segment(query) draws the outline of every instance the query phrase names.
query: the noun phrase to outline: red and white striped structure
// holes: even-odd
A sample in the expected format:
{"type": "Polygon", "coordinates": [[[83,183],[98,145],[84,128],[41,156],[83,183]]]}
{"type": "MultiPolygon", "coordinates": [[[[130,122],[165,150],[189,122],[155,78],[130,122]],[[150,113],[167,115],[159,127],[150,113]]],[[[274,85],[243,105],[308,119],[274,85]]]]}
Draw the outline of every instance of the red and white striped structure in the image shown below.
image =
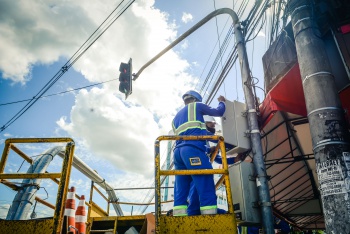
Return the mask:
{"type": "Polygon", "coordinates": [[[78,230],[78,233],[81,234],[85,234],[86,232],[86,225],[87,217],[85,205],[85,197],[83,194],[80,198],[79,202],[75,215],[76,219],[76,223],[75,226],[78,230]]]}
{"type": "Polygon", "coordinates": [[[67,198],[65,205],[64,217],[65,216],[67,216],[68,227],[71,226],[75,227],[75,187],[71,187],[68,191],[67,198]]]}

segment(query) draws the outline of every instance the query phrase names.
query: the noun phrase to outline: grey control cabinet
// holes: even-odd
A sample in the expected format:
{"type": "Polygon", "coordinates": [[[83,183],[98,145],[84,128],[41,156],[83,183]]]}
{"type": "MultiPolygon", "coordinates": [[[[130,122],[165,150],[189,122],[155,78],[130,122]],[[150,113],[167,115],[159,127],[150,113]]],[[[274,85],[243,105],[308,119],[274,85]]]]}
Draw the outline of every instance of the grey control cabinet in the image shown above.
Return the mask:
{"type": "Polygon", "coordinates": [[[250,139],[246,132],[249,128],[247,118],[244,114],[246,111],[246,104],[236,101],[231,102],[231,101],[226,100],[225,105],[226,103],[226,110],[221,120],[222,131],[220,135],[224,136],[225,143],[227,143],[234,146],[234,148],[228,151],[227,154],[232,154],[244,152],[250,149],[250,139]]]}
{"type": "Polygon", "coordinates": [[[258,191],[256,185],[255,176],[255,172],[253,163],[243,162],[237,165],[229,167],[229,174],[232,194],[232,198],[237,221],[242,221],[243,224],[250,224],[252,225],[260,223],[261,221],[260,209],[258,207],[258,191]]]}

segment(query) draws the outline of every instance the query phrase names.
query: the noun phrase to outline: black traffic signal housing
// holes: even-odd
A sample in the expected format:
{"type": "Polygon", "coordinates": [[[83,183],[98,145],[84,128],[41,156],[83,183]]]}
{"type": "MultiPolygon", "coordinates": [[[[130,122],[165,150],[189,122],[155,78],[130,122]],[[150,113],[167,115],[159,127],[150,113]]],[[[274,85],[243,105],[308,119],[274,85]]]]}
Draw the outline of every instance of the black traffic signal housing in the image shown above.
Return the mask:
{"type": "Polygon", "coordinates": [[[119,91],[125,94],[125,98],[127,98],[132,92],[132,60],[131,57],[128,63],[121,63],[119,69],[120,73],[119,78],[120,83],[119,86],[119,91]]]}

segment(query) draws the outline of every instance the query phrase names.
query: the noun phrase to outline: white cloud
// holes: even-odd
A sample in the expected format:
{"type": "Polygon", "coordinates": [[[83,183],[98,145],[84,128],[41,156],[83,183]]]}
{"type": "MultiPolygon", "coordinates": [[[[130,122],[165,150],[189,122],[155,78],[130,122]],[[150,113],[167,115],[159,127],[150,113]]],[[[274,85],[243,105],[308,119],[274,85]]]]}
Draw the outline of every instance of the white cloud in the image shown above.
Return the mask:
{"type": "Polygon", "coordinates": [[[189,13],[183,12],[182,18],[182,22],[187,23],[192,21],[193,20],[193,16],[189,13]]]}
{"type": "Polygon", "coordinates": [[[10,204],[4,204],[4,202],[1,202],[0,205],[0,217],[1,219],[5,219],[7,215],[8,211],[10,207],[10,204]]]}
{"type": "Polygon", "coordinates": [[[75,105],[72,110],[71,115],[71,122],[69,123],[62,117],[58,122],[59,126],[75,137],[84,139],[86,146],[98,156],[107,160],[121,170],[136,172],[149,175],[152,174],[153,162],[153,143],[157,136],[160,135],[160,128],[155,120],[152,112],[141,106],[132,105],[128,105],[112,94],[105,89],[94,88],[89,92],[85,90],[81,91],[77,97],[75,105]]]}
{"type": "Polygon", "coordinates": [[[181,49],[184,50],[188,48],[189,44],[188,40],[185,40],[181,45],[181,49]]]}
{"type": "MultiPolygon", "coordinates": [[[[181,94],[191,88],[195,79],[186,72],[189,66],[188,62],[183,60],[174,51],[170,51],[157,61],[146,69],[133,84],[133,93],[126,102],[118,91],[118,82],[108,83],[101,88],[94,88],[90,91],[82,90],[76,97],[76,101],[71,113],[70,120],[62,117],[58,122],[59,126],[73,136],[82,139],[87,147],[99,157],[106,159],[121,170],[149,175],[153,174],[153,164],[154,158],[153,154],[154,142],[157,136],[168,133],[171,126],[171,121],[177,110],[182,104],[181,94]]],[[[128,62],[129,57],[133,57],[134,72],[150,59],[167,46],[176,34],[173,25],[167,24],[166,15],[155,9],[134,3],[132,11],[127,11],[126,18],[112,27],[87,53],[78,63],[75,68],[79,70],[92,82],[107,80],[117,76],[120,61],[128,62]],[[125,35],[118,38],[114,35],[125,35]]]]}
{"type": "Polygon", "coordinates": [[[31,69],[33,65],[39,63],[48,64],[54,62],[61,56],[66,57],[79,47],[86,38],[92,29],[96,27],[83,9],[79,6],[79,2],[74,1],[67,4],[67,2],[53,1],[48,2],[44,1],[11,1],[9,0],[0,2],[0,48],[1,52],[0,57],[0,69],[3,73],[3,78],[23,83],[31,77],[31,69]]]}
{"type": "MultiPolygon", "coordinates": [[[[147,68],[133,84],[133,93],[126,102],[118,90],[119,81],[106,83],[100,88],[94,88],[90,90],[81,90],[75,94],[76,100],[69,116],[59,118],[57,125],[78,142],[83,142],[84,146],[96,157],[104,159],[119,169],[125,171],[143,175],[147,178],[153,174],[154,157],[153,153],[155,137],[168,133],[171,126],[171,121],[177,110],[182,104],[181,95],[195,85],[196,79],[187,73],[190,64],[171,50],[147,68]]],[[[81,0],[68,3],[59,1],[41,2],[24,1],[14,2],[9,0],[1,3],[0,14],[5,9],[9,9],[0,20],[0,67],[5,78],[24,83],[30,71],[30,67],[36,64],[49,64],[55,61],[60,57],[70,57],[112,10],[117,3],[111,0],[102,2],[81,0]]],[[[127,62],[129,58],[133,58],[134,73],[178,36],[174,22],[168,22],[167,14],[153,8],[154,0],[136,1],[80,59],[73,67],[76,71],[81,72],[89,82],[99,82],[118,78],[118,70],[120,62],[127,62]]]]}

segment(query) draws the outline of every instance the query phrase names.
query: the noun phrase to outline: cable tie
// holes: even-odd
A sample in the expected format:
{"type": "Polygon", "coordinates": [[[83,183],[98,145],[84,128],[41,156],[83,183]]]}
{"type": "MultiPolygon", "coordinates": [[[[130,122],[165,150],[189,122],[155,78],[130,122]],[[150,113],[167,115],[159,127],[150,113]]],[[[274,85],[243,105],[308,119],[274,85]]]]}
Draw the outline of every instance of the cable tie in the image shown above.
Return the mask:
{"type": "Polygon", "coordinates": [[[326,139],[328,140],[322,140],[324,141],[317,142],[315,147],[313,147],[313,151],[314,151],[318,148],[324,146],[333,144],[334,146],[335,144],[342,145],[350,145],[348,142],[340,141],[333,141],[330,139],[326,139]]]}
{"type": "Polygon", "coordinates": [[[258,203],[260,206],[269,207],[271,206],[271,202],[263,202],[259,201],[259,203],[258,203]]]}
{"type": "Polygon", "coordinates": [[[297,11],[301,9],[306,7],[310,7],[310,5],[302,5],[302,6],[295,8],[291,14],[291,16],[292,18],[295,13],[297,11]]]}
{"type": "Polygon", "coordinates": [[[311,19],[311,17],[307,17],[303,18],[299,20],[293,25],[293,29],[294,29],[296,25],[305,20],[311,19]]]}
{"type": "Polygon", "coordinates": [[[315,73],[314,73],[306,76],[302,83],[304,84],[305,81],[312,77],[320,75],[329,75],[333,77],[334,79],[334,75],[331,73],[327,71],[323,71],[315,73]]]}
{"type": "Polygon", "coordinates": [[[308,117],[309,116],[315,113],[316,112],[326,110],[344,110],[342,108],[332,107],[322,107],[324,108],[319,108],[312,111],[308,113],[308,117]]]}

